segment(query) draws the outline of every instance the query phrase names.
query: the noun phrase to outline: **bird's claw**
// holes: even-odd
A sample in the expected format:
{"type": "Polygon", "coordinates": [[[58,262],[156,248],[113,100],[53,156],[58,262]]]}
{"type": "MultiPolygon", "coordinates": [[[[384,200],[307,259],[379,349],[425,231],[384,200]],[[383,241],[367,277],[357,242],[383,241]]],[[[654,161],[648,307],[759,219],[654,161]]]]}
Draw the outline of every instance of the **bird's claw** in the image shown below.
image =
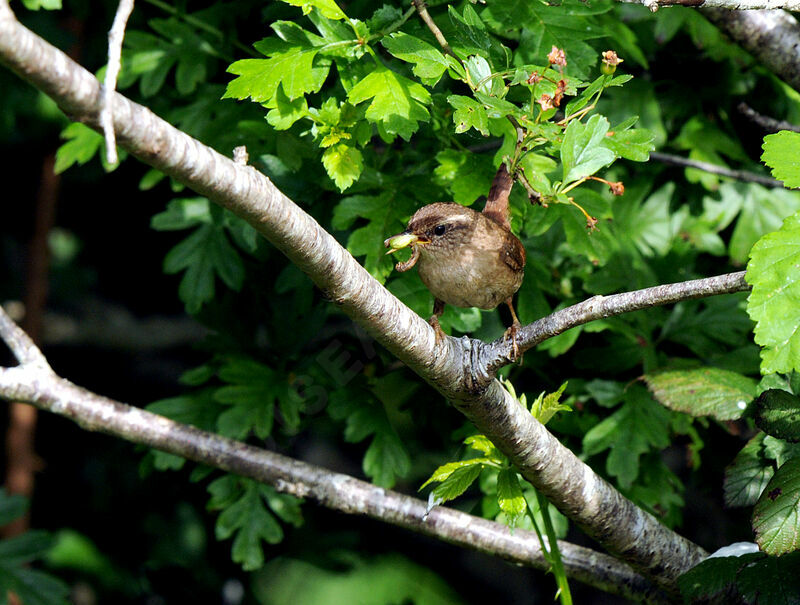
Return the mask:
{"type": "Polygon", "coordinates": [[[444,339],[446,335],[442,329],[438,319],[438,315],[433,315],[429,320],[429,324],[435,331],[435,341],[437,345],[444,339]]]}
{"type": "Polygon", "coordinates": [[[517,341],[517,337],[518,333],[521,328],[521,324],[519,322],[515,322],[504,332],[504,341],[510,340],[512,345],[510,358],[508,359],[512,362],[519,362],[521,365],[523,358],[523,354],[519,352],[519,347],[517,341]]]}

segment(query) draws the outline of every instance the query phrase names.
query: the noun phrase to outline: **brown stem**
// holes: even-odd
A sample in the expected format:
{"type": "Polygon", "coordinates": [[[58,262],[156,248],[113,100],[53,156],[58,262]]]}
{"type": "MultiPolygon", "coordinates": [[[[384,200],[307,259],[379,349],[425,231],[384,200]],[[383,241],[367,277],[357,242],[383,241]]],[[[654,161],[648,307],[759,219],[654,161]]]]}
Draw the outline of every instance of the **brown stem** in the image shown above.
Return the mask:
{"type": "Polygon", "coordinates": [[[457,58],[452,50],[443,34],[427,11],[427,6],[424,0],[412,0],[412,3],[416,9],[420,17],[429,29],[445,53],[457,58]]]}

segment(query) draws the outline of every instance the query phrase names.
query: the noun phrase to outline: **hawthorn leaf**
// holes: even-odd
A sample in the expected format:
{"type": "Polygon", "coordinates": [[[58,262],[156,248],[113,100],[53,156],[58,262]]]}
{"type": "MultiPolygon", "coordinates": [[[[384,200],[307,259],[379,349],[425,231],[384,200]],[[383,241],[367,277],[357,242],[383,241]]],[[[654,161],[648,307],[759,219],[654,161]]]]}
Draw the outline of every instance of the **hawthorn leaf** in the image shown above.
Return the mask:
{"type": "Polygon", "coordinates": [[[447,97],[448,103],[454,108],[453,119],[456,133],[462,133],[474,128],[485,136],[489,136],[488,123],[488,115],[483,105],[477,102],[472,98],[460,95],[451,95],[447,97]]]}
{"type": "Polygon", "coordinates": [[[436,83],[449,66],[445,57],[437,48],[417,37],[401,32],[396,32],[382,39],[381,43],[390,54],[406,62],[413,64],[412,70],[414,75],[422,79],[428,79],[436,83]]]}
{"type": "Polygon", "coordinates": [[[571,121],[566,129],[561,148],[561,159],[563,167],[563,183],[567,184],[593,174],[615,160],[615,152],[607,147],[604,140],[609,128],[609,124],[605,117],[595,114],[584,124],[577,120],[571,121]]]}
{"type": "Polygon", "coordinates": [[[800,369],[800,303],[800,270],[800,211],[786,219],[780,229],[761,238],[752,249],[747,267],[746,280],[754,287],[747,303],[747,311],[751,319],[755,321],[755,342],[763,347],[761,353],[761,371],[765,374],[778,372],[785,373],[800,369]]]}
{"type": "Polygon", "coordinates": [[[428,121],[430,116],[426,107],[431,101],[430,93],[420,84],[393,72],[384,67],[379,66],[356,84],[348,93],[348,99],[354,106],[370,100],[365,116],[371,122],[380,124],[385,132],[390,135],[398,135],[407,141],[418,128],[420,121],[428,121]]]}
{"type": "Polygon", "coordinates": [[[340,191],[344,191],[357,181],[363,170],[363,156],[360,150],[350,145],[343,143],[338,143],[326,149],[322,156],[322,162],[329,176],[340,191]]]}
{"type": "Polygon", "coordinates": [[[764,136],[762,161],[770,167],[774,178],[783,181],[785,186],[789,188],[800,188],[800,133],[784,131],[764,136]]]}

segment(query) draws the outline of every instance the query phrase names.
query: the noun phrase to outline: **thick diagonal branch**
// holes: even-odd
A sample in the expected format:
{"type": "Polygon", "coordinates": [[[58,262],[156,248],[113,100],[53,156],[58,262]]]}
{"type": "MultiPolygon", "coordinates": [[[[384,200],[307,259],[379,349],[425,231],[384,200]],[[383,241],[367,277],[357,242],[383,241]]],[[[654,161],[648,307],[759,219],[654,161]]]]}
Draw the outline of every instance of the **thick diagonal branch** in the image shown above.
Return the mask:
{"type": "MultiPolygon", "coordinates": [[[[487,368],[481,365],[479,341],[446,338],[437,342],[432,328],[374,280],[332,236],[273,185],[269,179],[251,167],[239,165],[163,121],[148,110],[115,93],[113,115],[118,144],[137,157],[245,219],[301,269],[354,320],[465,413],[514,462],[525,477],[605,548],[666,588],[675,591],[674,580],[706,555],[702,549],[660,524],[657,519],[634,505],[568,450],[510,396],[497,381],[487,380],[487,368]]],[[[0,61],[52,98],[69,115],[99,130],[101,88],[94,76],[17,22],[5,1],[0,1],[0,61]]]]}

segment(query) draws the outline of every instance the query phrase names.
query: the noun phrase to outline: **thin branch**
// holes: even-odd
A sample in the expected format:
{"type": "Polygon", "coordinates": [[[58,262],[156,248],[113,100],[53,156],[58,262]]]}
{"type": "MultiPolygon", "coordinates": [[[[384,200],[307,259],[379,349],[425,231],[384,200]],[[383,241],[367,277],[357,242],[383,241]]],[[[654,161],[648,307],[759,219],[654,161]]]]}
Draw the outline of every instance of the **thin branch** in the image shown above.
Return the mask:
{"type": "MultiPolygon", "coordinates": [[[[550,315],[523,327],[518,333],[518,344],[520,351],[526,351],[544,341],[579,325],[621,314],[688,300],[738,292],[749,291],[751,287],[745,280],[745,272],[741,271],[713,277],[657,286],[640,290],[605,296],[595,296],[585,301],[555,312],[550,315]]],[[[501,338],[487,345],[482,353],[490,370],[496,370],[509,363],[507,357],[510,353],[510,345],[501,338]]]]}
{"type": "Polygon", "coordinates": [[[411,0],[420,17],[431,32],[445,53],[457,58],[452,50],[443,34],[430,15],[427,10],[427,6],[424,0],[411,0]]]}
{"type": "MultiPolygon", "coordinates": [[[[239,165],[161,120],[150,111],[117,93],[114,97],[114,122],[119,145],[135,156],[246,220],[313,280],[326,296],[391,352],[448,399],[509,457],[526,479],[597,542],[674,595],[676,578],[707,555],[703,549],[662,525],[657,519],[633,504],[559,442],[494,379],[480,354],[485,344],[468,338],[437,340],[432,328],[375,280],[331,235],[253,167],[239,165]]],[[[5,0],[0,0],[0,60],[24,79],[53,98],[66,113],[98,130],[100,86],[92,75],[16,21],[5,0]]]]}
{"type": "Polygon", "coordinates": [[[740,113],[765,130],[769,132],[778,132],[782,130],[786,130],[794,132],[800,132],[800,126],[791,123],[786,121],[776,119],[758,112],[742,101],[737,105],[737,109],[740,113]]]}
{"type": "Polygon", "coordinates": [[[17,326],[4,310],[0,306],[0,333],[3,339],[17,360],[22,364],[50,370],[50,367],[45,357],[31,339],[21,328],[17,326]]]}
{"type": "Polygon", "coordinates": [[[745,182],[753,182],[768,187],[783,188],[783,183],[766,175],[762,175],[748,171],[730,169],[704,161],[694,160],[675,155],[654,151],[650,151],[650,158],[653,160],[673,165],[697,169],[713,174],[730,178],[745,182]]]}
{"type": "MultiPolygon", "coordinates": [[[[309,498],[324,506],[350,514],[364,514],[374,519],[409,529],[454,544],[542,570],[548,570],[549,564],[538,547],[535,532],[520,530],[511,533],[506,526],[441,506],[427,512],[425,502],[399,493],[383,489],[363,481],[189,426],[125,404],[102,397],[77,386],[36,364],[29,366],[24,361],[22,366],[0,369],[0,397],[22,401],[73,420],[83,427],[168,452],[216,468],[272,485],[280,491],[302,498],[309,498]]],[[[665,602],[667,597],[629,567],[608,556],[561,540],[559,544],[570,577],[629,599],[665,602]]],[[[20,340],[21,331],[0,308],[0,335],[11,347],[20,340]]]]}
{"type": "Polygon", "coordinates": [[[113,123],[113,97],[116,87],[117,80],[121,65],[121,50],[127,21],[134,7],[134,0],[120,0],[113,23],[108,35],[108,59],[104,83],[103,98],[100,120],[105,140],[106,154],[106,160],[109,165],[117,164],[118,158],[116,147],[116,140],[113,123]]]}

